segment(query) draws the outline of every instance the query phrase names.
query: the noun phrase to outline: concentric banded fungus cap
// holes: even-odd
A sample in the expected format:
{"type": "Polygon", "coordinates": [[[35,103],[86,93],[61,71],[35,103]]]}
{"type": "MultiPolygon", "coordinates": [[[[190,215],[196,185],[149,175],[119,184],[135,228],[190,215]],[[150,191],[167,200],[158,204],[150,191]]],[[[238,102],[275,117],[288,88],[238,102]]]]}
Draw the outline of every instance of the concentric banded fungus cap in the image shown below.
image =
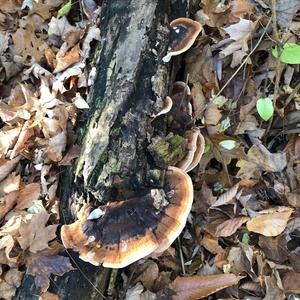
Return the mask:
{"type": "Polygon", "coordinates": [[[201,32],[202,28],[201,24],[195,21],[188,18],[180,18],[173,20],[170,24],[171,28],[170,39],[170,43],[167,55],[163,59],[164,62],[169,62],[172,56],[178,55],[188,50],[192,46],[200,32],[201,32]]]}
{"type": "Polygon", "coordinates": [[[126,266],[154,252],[162,252],[168,248],[179,235],[184,227],[192,205],[193,197],[193,188],[191,178],[183,171],[175,167],[169,167],[166,173],[163,189],[157,189],[151,190],[146,195],[122,201],[109,202],[107,205],[97,208],[97,213],[88,205],[85,206],[81,219],[70,225],[65,225],[62,227],[61,236],[63,243],[66,248],[72,248],[80,253],[80,258],[95,265],[103,264],[104,267],[121,268],[126,266]]]}
{"type": "Polygon", "coordinates": [[[184,137],[188,140],[187,147],[187,153],[183,160],[178,163],[177,166],[183,170],[187,172],[188,172],[195,168],[199,163],[204,151],[205,146],[205,142],[204,138],[197,127],[187,131],[186,132],[184,137]]]}

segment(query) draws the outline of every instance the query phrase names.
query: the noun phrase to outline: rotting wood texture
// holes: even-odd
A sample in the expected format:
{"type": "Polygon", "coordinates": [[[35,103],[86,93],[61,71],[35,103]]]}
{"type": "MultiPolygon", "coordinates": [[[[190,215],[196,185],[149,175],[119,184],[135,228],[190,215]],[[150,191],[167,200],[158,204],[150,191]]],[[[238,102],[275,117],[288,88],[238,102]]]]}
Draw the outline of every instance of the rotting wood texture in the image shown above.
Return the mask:
{"type": "MultiPolygon", "coordinates": [[[[147,149],[151,136],[151,116],[161,109],[163,98],[168,94],[170,69],[162,61],[168,45],[168,32],[165,26],[172,19],[185,16],[189,9],[189,0],[124,0],[114,1],[106,0],[102,4],[100,27],[102,37],[97,65],[97,75],[90,98],[90,113],[88,119],[83,121],[85,134],[82,143],[82,152],[74,169],[65,171],[61,178],[61,207],[64,221],[68,223],[76,219],[76,213],[84,201],[105,201],[109,195],[107,191],[116,175],[129,180],[133,177],[142,184],[149,166],[147,149]]],[[[109,280],[110,270],[92,266],[78,259],[78,254],[70,252],[81,269],[67,273],[61,277],[54,277],[49,290],[59,295],[61,300],[74,299],[103,299],[94,287],[105,293],[109,280]]],[[[36,299],[38,294],[31,276],[26,275],[22,285],[14,299],[36,299]]]]}

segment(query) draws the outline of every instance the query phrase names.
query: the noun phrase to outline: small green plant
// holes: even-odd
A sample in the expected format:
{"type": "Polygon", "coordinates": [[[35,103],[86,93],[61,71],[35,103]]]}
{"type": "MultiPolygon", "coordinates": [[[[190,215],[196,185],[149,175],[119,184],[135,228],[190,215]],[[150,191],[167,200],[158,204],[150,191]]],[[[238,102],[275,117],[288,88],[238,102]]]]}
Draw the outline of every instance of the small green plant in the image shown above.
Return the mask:
{"type": "Polygon", "coordinates": [[[70,11],[72,6],[72,0],[69,0],[68,2],[59,9],[57,16],[57,18],[60,18],[67,15],[70,11]]]}
{"type": "Polygon", "coordinates": [[[259,98],[256,104],[257,111],[259,115],[264,121],[268,121],[273,115],[274,111],[273,101],[269,98],[259,98]]]}
{"type": "MultiPolygon", "coordinates": [[[[285,43],[283,46],[282,53],[281,51],[280,59],[283,63],[290,64],[300,64],[300,45],[298,45],[294,43],[285,43]]],[[[279,55],[278,49],[277,47],[272,50],[272,52],[273,56],[277,58],[279,55]]]]}
{"type": "Polygon", "coordinates": [[[224,140],[220,142],[219,141],[219,145],[223,148],[227,150],[231,150],[235,148],[236,146],[236,142],[233,140],[224,140]]]}

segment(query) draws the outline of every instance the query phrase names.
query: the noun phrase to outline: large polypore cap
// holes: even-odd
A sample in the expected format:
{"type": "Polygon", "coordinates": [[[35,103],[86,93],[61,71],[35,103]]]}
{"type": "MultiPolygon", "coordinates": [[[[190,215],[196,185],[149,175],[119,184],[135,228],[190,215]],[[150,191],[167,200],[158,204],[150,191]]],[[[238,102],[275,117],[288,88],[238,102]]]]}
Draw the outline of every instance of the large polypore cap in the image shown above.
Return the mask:
{"type": "Polygon", "coordinates": [[[79,252],[82,259],[96,265],[103,264],[104,267],[119,268],[125,267],[134,262],[154,252],[162,252],[168,248],[179,235],[184,227],[192,205],[193,197],[193,187],[190,177],[183,171],[175,167],[169,167],[166,173],[163,189],[153,189],[144,195],[134,198],[121,201],[109,202],[107,205],[99,207],[96,211],[88,205],[85,206],[82,218],[70,225],[65,225],[62,227],[61,236],[63,243],[66,248],[71,248],[79,252]]]}

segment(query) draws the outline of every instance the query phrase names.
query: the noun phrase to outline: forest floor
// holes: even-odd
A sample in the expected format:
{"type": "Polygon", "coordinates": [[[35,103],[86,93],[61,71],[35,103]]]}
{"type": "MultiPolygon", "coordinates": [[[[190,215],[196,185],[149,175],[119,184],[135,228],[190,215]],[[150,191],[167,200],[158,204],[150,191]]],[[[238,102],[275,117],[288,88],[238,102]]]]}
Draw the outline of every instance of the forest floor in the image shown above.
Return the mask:
{"type": "MultiPolygon", "coordinates": [[[[300,289],[300,100],[300,0],[234,0],[230,1],[202,0],[191,18],[199,22],[203,28],[194,45],[184,56],[184,77],[180,79],[189,84],[195,122],[205,139],[205,148],[200,164],[189,173],[194,183],[194,203],[185,228],[179,239],[163,254],[142,260],[123,270],[113,270],[106,298],[147,299],[260,299],[299,299],[300,289]]],[[[96,72],[91,50],[101,38],[98,23],[100,9],[93,0],[66,1],[60,0],[0,0],[0,242],[0,299],[12,299],[21,283],[25,272],[35,277],[35,283],[40,290],[40,299],[59,299],[59,295],[50,292],[50,280],[76,268],[68,256],[60,254],[64,251],[57,228],[63,222],[59,207],[59,175],[62,169],[73,164],[80,151],[80,146],[76,144],[78,121],[89,107],[87,98],[96,72]]]]}

